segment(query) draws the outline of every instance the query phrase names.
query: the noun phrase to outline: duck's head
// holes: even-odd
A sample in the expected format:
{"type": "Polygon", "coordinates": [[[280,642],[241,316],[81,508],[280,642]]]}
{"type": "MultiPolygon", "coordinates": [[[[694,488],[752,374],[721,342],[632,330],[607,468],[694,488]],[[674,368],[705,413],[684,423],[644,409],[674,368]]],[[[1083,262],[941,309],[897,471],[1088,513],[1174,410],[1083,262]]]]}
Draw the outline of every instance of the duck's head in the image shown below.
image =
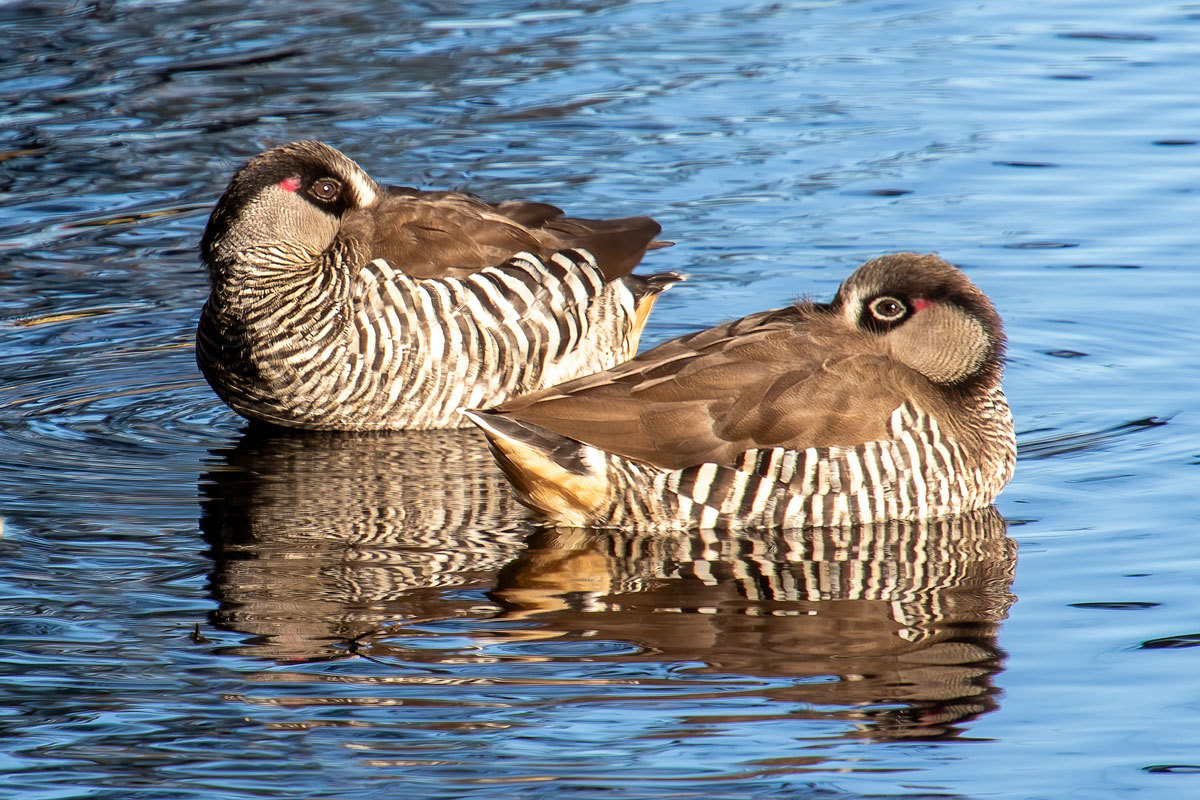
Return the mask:
{"type": "Polygon", "coordinates": [[[334,244],[343,216],[351,210],[366,208],[376,203],[382,190],[356,163],[337,150],[317,141],[299,141],[271,149],[254,157],[234,175],[212,213],[201,241],[201,255],[211,271],[249,259],[283,264],[309,262],[334,244]]]}
{"type": "Polygon", "coordinates": [[[988,297],[954,266],[936,256],[900,253],[877,258],[862,265],[841,285],[831,305],[846,324],[874,336],[883,337],[894,357],[938,385],[964,387],[981,381],[990,384],[1000,379],[1005,342],[1002,321],[988,297]]]}

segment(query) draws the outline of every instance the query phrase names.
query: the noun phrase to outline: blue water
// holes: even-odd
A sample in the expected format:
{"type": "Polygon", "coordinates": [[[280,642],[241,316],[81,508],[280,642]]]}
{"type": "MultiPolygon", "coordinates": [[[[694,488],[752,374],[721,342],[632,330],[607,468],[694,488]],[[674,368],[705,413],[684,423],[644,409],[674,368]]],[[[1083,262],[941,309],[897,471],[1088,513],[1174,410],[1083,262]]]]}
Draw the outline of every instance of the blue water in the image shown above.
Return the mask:
{"type": "Polygon", "coordinates": [[[744,797],[1170,798],[1200,796],[1199,688],[1200,460],[1200,275],[1194,263],[1200,184],[1200,4],[1153,2],[577,2],[22,2],[0,5],[0,730],[5,795],[22,799],[744,797]],[[195,249],[208,210],[234,169],[262,148],[300,138],[321,138],[352,156],[380,181],[550,201],[580,215],[654,215],[677,246],[648,255],[645,270],[685,270],[692,279],[663,296],[649,326],[648,344],[809,294],[825,299],[861,260],[899,249],[934,251],[962,266],[995,301],[1010,331],[1008,386],[1022,457],[995,517],[932,528],[734,538],[537,531],[512,499],[472,433],[374,437],[252,436],[202,383],[190,347],[206,287],[195,249]]]}

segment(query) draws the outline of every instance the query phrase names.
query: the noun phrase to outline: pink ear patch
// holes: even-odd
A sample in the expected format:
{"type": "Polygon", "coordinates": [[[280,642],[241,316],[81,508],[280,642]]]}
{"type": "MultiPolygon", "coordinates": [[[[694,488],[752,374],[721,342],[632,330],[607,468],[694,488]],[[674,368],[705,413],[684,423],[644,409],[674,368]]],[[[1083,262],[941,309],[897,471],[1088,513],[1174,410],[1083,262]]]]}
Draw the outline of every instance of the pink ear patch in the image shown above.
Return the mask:
{"type": "Polygon", "coordinates": [[[912,300],[913,310],[918,311],[933,305],[933,301],[922,298],[915,298],[912,300]]]}
{"type": "Polygon", "coordinates": [[[299,178],[295,177],[290,177],[278,182],[277,186],[282,189],[289,192],[294,192],[299,188],[300,182],[299,178]]]}

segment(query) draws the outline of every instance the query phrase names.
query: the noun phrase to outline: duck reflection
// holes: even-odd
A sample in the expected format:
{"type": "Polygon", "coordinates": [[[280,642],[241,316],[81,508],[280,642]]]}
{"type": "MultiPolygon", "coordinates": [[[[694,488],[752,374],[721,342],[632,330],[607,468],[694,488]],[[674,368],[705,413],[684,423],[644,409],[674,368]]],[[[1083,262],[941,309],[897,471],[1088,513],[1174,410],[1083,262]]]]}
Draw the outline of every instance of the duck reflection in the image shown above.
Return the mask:
{"type": "Polygon", "coordinates": [[[219,604],[212,621],[220,627],[254,635],[239,653],[288,660],[346,657],[347,647],[391,622],[495,612],[484,596],[500,567],[517,556],[530,529],[479,433],[467,430],[419,431],[390,434],[318,434],[251,428],[233,448],[213,452],[219,461],[201,479],[202,512],[200,525],[216,561],[210,588],[219,604]]]}
{"type": "Polygon", "coordinates": [[[933,738],[959,735],[960,724],[995,707],[993,680],[1003,660],[996,633],[1009,608],[1016,552],[995,509],[953,519],[847,528],[762,532],[633,532],[536,527],[514,501],[480,434],[464,430],[381,435],[252,433],[224,452],[202,481],[202,527],[216,559],[210,587],[219,604],[212,621],[220,627],[252,635],[236,652],[277,660],[312,660],[364,655],[395,663],[437,663],[459,671],[487,656],[489,645],[578,639],[622,641],[636,646],[605,660],[696,664],[695,673],[757,676],[771,684],[751,691],[778,700],[781,717],[850,720],[852,733],[877,738],[933,738]],[[471,653],[446,639],[433,649],[413,640],[440,636],[403,623],[461,619],[453,638],[469,636],[471,653]]]}
{"type": "Polygon", "coordinates": [[[952,726],[995,708],[991,678],[1000,668],[1003,655],[995,639],[1014,597],[1010,592],[1017,552],[999,512],[990,509],[973,515],[938,521],[762,533],[711,531],[691,534],[631,533],[569,529],[547,530],[532,536],[527,549],[501,572],[492,596],[513,616],[540,620],[536,636],[585,635],[640,644],[642,653],[614,660],[701,661],[696,672],[815,678],[766,693],[776,699],[808,706],[801,716],[855,719],[863,735],[886,738],[952,736],[959,732],[952,726]]]}

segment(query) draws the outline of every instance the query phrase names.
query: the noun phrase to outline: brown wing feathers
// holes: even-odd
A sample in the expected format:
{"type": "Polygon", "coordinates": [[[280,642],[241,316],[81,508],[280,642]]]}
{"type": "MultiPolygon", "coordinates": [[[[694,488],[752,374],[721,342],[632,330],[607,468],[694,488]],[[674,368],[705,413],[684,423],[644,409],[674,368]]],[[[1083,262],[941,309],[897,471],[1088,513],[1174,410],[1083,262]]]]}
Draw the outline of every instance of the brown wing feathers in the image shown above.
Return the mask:
{"type": "Polygon", "coordinates": [[[495,410],[622,456],[673,470],[707,462],[732,465],[747,449],[780,446],[801,450],[811,446],[851,445],[885,436],[888,415],[904,401],[905,387],[916,387],[917,377],[884,355],[864,335],[829,324],[830,316],[817,305],[754,314],[753,333],[744,333],[748,320],[741,320],[668,343],[614,368],[520,398],[495,410]]]}
{"type": "Polygon", "coordinates": [[[518,252],[527,251],[545,259],[557,251],[574,248],[585,249],[592,253],[608,281],[630,274],[649,248],[666,244],[653,241],[662,228],[649,216],[609,220],[593,220],[563,217],[561,209],[545,203],[514,201],[490,205],[469,194],[454,192],[422,192],[397,186],[370,211],[374,228],[371,240],[371,256],[401,267],[407,274],[419,278],[452,276],[463,277],[487,266],[500,264],[518,252]]]}

